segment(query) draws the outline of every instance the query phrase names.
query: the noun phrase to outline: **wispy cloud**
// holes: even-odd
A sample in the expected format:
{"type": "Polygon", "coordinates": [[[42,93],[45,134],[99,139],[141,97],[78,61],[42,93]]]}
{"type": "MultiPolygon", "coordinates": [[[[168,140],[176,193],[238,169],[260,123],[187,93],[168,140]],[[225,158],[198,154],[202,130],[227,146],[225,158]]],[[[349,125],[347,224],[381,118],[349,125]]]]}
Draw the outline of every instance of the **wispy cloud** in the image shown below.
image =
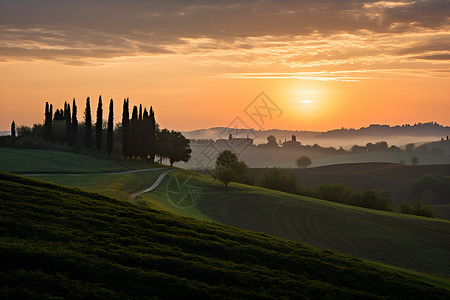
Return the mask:
{"type": "MultiPolygon", "coordinates": [[[[199,64],[228,66],[241,75],[249,66],[262,74],[270,69],[290,78],[307,76],[297,71],[321,71],[325,69],[335,71],[353,69],[376,69],[388,67],[396,69],[415,69],[417,64],[429,61],[430,67],[436,69],[436,62],[442,63],[439,68],[448,68],[450,21],[448,13],[450,0],[389,1],[363,0],[242,1],[180,1],[143,1],[139,0],[121,1],[96,0],[90,1],[61,1],[7,0],[0,3],[0,61],[31,60],[51,60],[73,65],[97,64],[112,58],[163,55],[176,55],[199,64]]],[[[338,78],[342,80],[360,80],[360,75],[325,75],[309,74],[318,81],[324,78],[338,78]]]]}
{"type": "Polygon", "coordinates": [[[426,77],[438,77],[445,78],[450,77],[450,69],[426,70],[396,69],[375,69],[371,70],[367,69],[361,69],[359,70],[325,71],[297,72],[259,73],[222,73],[213,77],[231,78],[250,79],[300,79],[320,81],[340,81],[349,82],[373,79],[380,77],[396,79],[398,77],[414,79],[426,77]]]}

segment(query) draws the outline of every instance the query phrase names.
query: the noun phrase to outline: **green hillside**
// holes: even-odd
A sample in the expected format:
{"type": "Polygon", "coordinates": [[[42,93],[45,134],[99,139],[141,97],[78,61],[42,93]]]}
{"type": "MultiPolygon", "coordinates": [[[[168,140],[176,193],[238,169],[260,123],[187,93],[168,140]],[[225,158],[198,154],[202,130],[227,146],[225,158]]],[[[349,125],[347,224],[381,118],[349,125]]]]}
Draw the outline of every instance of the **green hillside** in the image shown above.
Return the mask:
{"type": "MultiPolygon", "coordinates": [[[[258,232],[262,232],[301,243],[332,250],[353,256],[394,266],[450,278],[450,258],[448,250],[450,246],[450,221],[427,218],[355,207],[241,184],[232,184],[227,191],[223,185],[213,181],[209,178],[193,172],[179,170],[168,175],[157,189],[137,197],[135,201],[151,208],[206,220],[210,220],[223,224],[258,232]],[[191,184],[201,188],[202,192],[200,199],[194,203],[180,203],[168,192],[172,191],[175,176],[182,183],[188,178],[191,184]]],[[[106,195],[126,200],[129,194],[142,190],[152,185],[156,178],[153,171],[133,174],[98,176],[94,175],[72,176],[39,176],[44,180],[84,188],[106,195]]],[[[185,190],[183,195],[189,195],[189,190],[185,190]]]]}
{"type": "MultiPolygon", "coordinates": [[[[183,170],[179,170],[166,176],[157,189],[134,198],[136,202],[158,210],[165,210],[172,213],[220,223],[267,234],[318,247],[332,250],[376,262],[443,277],[450,278],[450,222],[437,219],[431,219],[354,207],[245,185],[233,184],[226,191],[223,185],[197,173],[183,170]],[[189,178],[189,183],[201,190],[200,198],[194,203],[178,203],[181,198],[172,198],[176,178],[181,183],[189,178]]],[[[144,190],[151,186],[166,169],[155,169],[144,172],[121,174],[42,175],[35,178],[69,186],[77,187],[121,200],[127,200],[131,194],[144,190]]],[[[192,189],[181,190],[182,196],[189,195],[192,189]]],[[[60,159],[59,153],[52,153],[55,162],[60,159]]],[[[41,168],[45,169],[46,165],[44,160],[41,168]]],[[[82,168],[89,168],[88,163],[82,168]]],[[[188,196],[182,201],[189,201],[188,196]]]]}
{"type": "Polygon", "coordinates": [[[151,167],[151,166],[140,163],[133,162],[117,161],[96,157],[68,152],[36,149],[27,149],[0,147],[0,171],[6,171],[21,174],[44,173],[54,174],[65,173],[69,174],[78,173],[101,173],[126,171],[151,167]]]}
{"type": "Polygon", "coordinates": [[[0,177],[0,239],[0,265],[0,298],[107,298],[111,299],[174,298],[252,298],[256,299],[303,298],[379,298],[383,296],[399,298],[444,299],[450,297],[450,290],[385,268],[378,268],[361,260],[275,238],[265,235],[157,211],[125,201],[115,200],[101,195],[2,173],[0,177]]]}

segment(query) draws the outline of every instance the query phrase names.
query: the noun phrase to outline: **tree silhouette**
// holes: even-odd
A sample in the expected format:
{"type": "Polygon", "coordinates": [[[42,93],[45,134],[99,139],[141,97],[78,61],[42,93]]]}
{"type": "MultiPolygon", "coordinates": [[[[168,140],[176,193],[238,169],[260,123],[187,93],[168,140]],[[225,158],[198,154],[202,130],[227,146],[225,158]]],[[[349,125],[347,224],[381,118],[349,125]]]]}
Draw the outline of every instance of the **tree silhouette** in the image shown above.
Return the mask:
{"type": "Polygon", "coordinates": [[[11,137],[13,137],[13,139],[16,135],[15,124],[14,120],[11,125],[11,137]]]}
{"type": "Polygon", "coordinates": [[[415,164],[416,166],[419,162],[418,158],[414,156],[414,157],[411,158],[411,164],[415,166],[415,164]]]}
{"type": "Polygon", "coordinates": [[[239,161],[235,153],[229,150],[224,150],[217,155],[214,177],[220,181],[224,184],[227,189],[229,184],[229,183],[236,180],[243,175],[246,171],[248,167],[243,161],[239,161]]]}
{"type": "Polygon", "coordinates": [[[154,113],[154,112],[151,106],[150,108],[149,117],[149,130],[148,135],[149,145],[149,149],[148,149],[151,162],[151,163],[155,163],[154,162],[156,151],[156,125],[154,113]]]}
{"type": "Polygon", "coordinates": [[[52,109],[52,105],[49,105],[48,101],[47,103],[46,101],[45,109],[45,113],[44,118],[45,116],[44,123],[44,139],[49,140],[50,140],[51,136],[52,126],[52,115],[53,117],[52,109]]]}
{"type": "Polygon", "coordinates": [[[113,113],[113,99],[110,100],[109,113],[108,121],[107,134],[107,151],[108,155],[111,155],[113,148],[113,125],[114,127],[113,118],[114,118],[113,113]]]}
{"type": "Polygon", "coordinates": [[[129,121],[130,123],[129,116],[129,102],[128,98],[124,100],[123,108],[122,121],[122,153],[125,158],[130,157],[131,157],[130,150],[130,130],[129,121]]]}
{"type": "Polygon", "coordinates": [[[137,130],[137,155],[142,159],[144,159],[146,155],[145,154],[145,143],[144,141],[145,137],[144,133],[145,135],[143,116],[142,104],[140,104],[139,107],[139,112],[137,130]]]}
{"type": "Polygon", "coordinates": [[[138,111],[136,106],[133,107],[132,115],[130,123],[130,156],[133,157],[137,158],[137,154],[138,136],[138,111]]]}
{"type": "Polygon", "coordinates": [[[191,153],[192,151],[190,147],[190,141],[183,136],[181,132],[173,131],[173,129],[170,133],[169,146],[169,151],[168,156],[170,164],[172,167],[174,162],[180,162],[178,161],[188,162],[191,157],[191,153]]]}
{"type": "Polygon", "coordinates": [[[159,156],[161,164],[164,159],[168,159],[170,154],[171,149],[170,148],[170,142],[171,136],[170,131],[166,129],[162,129],[162,130],[157,132],[156,135],[156,154],[159,156]]]}
{"type": "Polygon", "coordinates": [[[268,143],[266,144],[269,146],[274,147],[278,147],[278,142],[277,144],[276,137],[273,135],[269,135],[267,138],[268,143]]]}
{"type": "Polygon", "coordinates": [[[92,124],[91,113],[90,103],[90,99],[88,96],[86,100],[85,117],[85,144],[88,149],[91,145],[92,124]]]}
{"type": "Polygon", "coordinates": [[[148,157],[149,153],[149,148],[150,144],[149,137],[149,130],[150,130],[149,126],[150,120],[147,109],[145,107],[144,109],[142,121],[141,128],[141,156],[144,160],[148,157]]]}
{"type": "Polygon", "coordinates": [[[75,145],[75,143],[77,139],[78,124],[77,115],[77,108],[75,98],[73,98],[72,111],[72,130],[71,145],[75,145]]]}
{"type": "Polygon", "coordinates": [[[310,164],[311,166],[312,162],[310,158],[306,156],[301,156],[303,157],[298,158],[296,161],[297,166],[301,168],[307,168],[310,164]]]}
{"type": "Polygon", "coordinates": [[[102,120],[103,122],[102,116],[103,112],[102,107],[102,103],[101,94],[99,97],[97,111],[97,115],[95,127],[96,133],[96,147],[98,152],[100,151],[102,144],[102,120]]]}
{"type": "Polygon", "coordinates": [[[69,104],[65,102],[64,105],[64,116],[66,124],[66,140],[69,145],[71,145],[72,135],[72,126],[71,117],[70,104],[69,104]]]}
{"type": "Polygon", "coordinates": [[[58,108],[55,112],[53,119],[55,121],[63,121],[65,120],[65,116],[64,115],[65,111],[62,110],[64,109],[59,109],[58,111],[58,108]]]}

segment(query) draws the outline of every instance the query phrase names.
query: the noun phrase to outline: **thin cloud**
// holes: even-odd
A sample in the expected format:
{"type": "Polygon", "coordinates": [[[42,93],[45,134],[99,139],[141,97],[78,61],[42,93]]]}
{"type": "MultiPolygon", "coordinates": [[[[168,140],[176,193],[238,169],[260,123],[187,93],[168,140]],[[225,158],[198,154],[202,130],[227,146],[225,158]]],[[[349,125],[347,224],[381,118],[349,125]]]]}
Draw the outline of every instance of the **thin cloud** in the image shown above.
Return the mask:
{"type": "Polygon", "coordinates": [[[414,57],[416,58],[428,60],[450,60],[450,54],[431,54],[433,55],[418,56],[414,57]]]}
{"type": "Polygon", "coordinates": [[[337,0],[316,1],[312,0],[221,1],[217,0],[205,1],[143,1],[139,0],[121,1],[98,0],[88,1],[61,1],[8,0],[0,2],[0,61],[29,60],[52,60],[74,65],[89,65],[93,60],[143,56],[168,55],[184,56],[188,60],[205,65],[229,65],[235,68],[273,68],[298,70],[303,68],[347,66],[360,63],[365,68],[374,67],[378,64],[390,64],[400,57],[409,57],[413,54],[424,61],[447,61],[447,56],[441,52],[449,50],[448,36],[450,31],[448,11],[450,0],[389,1],[337,0]]]}

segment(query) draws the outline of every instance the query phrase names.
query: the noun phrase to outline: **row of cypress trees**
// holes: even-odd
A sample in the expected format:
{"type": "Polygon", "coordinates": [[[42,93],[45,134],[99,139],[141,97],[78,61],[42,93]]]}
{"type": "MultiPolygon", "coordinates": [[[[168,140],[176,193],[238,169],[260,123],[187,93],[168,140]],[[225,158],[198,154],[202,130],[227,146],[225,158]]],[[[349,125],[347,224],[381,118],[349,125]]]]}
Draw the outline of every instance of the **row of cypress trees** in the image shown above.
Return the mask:
{"type": "MultiPolygon", "coordinates": [[[[48,140],[52,140],[52,133],[53,123],[56,121],[60,121],[65,120],[66,129],[65,140],[60,142],[67,142],[69,146],[73,146],[78,138],[78,129],[77,108],[75,99],[73,99],[72,108],[71,112],[70,104],[66,102],[64,104],[64,110],[56,110],[53,116],[53,105],[46,102],[45,110],[44,129],[44,139],[48,140]]],[[[101,151],[102,143],[103,115],[102,100],[100,95],[98,103],[95,127],[96,137],[96,147],[97,151],[101,151]]],[[[92,123],[90,103],[90,98],[87,96],[86,103],[86,107],[84,116],[85,120],[85,128],[84,143],[87,148],[91,147],[92,141],[92,123]]],[[[109,156],[112,152],[113,148],[113,132],[114,126],[113,99],[110,100],[107,134],[107,152],[109,156]]]]}
{"type": "MultiPolygon", "coordinates": [[[[142,104],[133,107],[131,118],[130,117],[129,98],[124,99],[122,121],[122,153],[125,158],[137,158],[146,159],[148,156],[153,163],[156,153],[156,125],[154,112],[152,107],[143,109],[142,104]]],[[[53,105],[46,102],[45,110],[44,131],[44,138],[47,140],[52,140],[52,133],[53,123],[57,121],[65,121],[66,131],[65,140],[60,142],[66,142],[73,147],[78,137],[78,131],[77,108],[75,99],[73,99],[72,107],[72,111],[69,103],[64,102],[64,109],[56,110],[53,116],[53,105]]],[[[103,126],[103,105],[101,96],[99,96],[96,115],[95,130],[95,144],[97,151],[100,151],[102,146],[103,126]]],[[[92,122],[90,97],[87,97],[84,115],[84,145],[89,149],[92,144],[92,122]]],[[[106,141],[106,151],[110,155],[113,149],[114,127],[113,99],[110,100],[107,128],[106,141]]]]}
{"type": "Polygon", "coordinates": [[[138,158],[145,159],[149,157],[151,162],[154,162],[156,151],[156,125],[154,113],[152,106],[147,112],[147,108],[142,109],[142,104],[139,105],[139,111],[136,105],[134,106],[132,111],[131,120],[129,114],[129,99],[125,98],[123,103],[122,126],[122,153],[125,158],[138,158]]]}
{"type": "Polygon", "coordinates": [[[72,114],[71,111],[70,104],[66,102],[64,104],[64,109],[56,110],[53,116],[53,105],[46,102],[44,118],[44,139],[49,140],[56,140],[57,138],[52,135],[53,122],[58,121],[65,121],[66,125],[66,132],[64,140],[59,141],[62,142],[66,142],[73,147],[77,138],[78,123],[77,116],[77,108],[75,99],[73,99],[72,108],[72,114]]]}

